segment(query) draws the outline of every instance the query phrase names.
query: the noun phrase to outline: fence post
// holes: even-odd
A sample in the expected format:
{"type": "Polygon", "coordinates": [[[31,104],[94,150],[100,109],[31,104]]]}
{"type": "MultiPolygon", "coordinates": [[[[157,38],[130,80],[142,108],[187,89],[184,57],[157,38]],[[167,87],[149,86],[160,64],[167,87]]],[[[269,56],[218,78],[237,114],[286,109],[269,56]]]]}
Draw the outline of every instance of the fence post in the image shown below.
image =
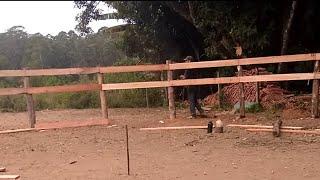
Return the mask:
{"type": "MultiPolygon", "coordinates": [[[[36,120],[35,110],[34,107],[34,103],[33,99],[32,94],[28,94],[27,90],[30,85],[30,77],[25,76],[24,78],[23,76],[24,87],[26,92],[25,97],[25,98],[27,102],[27,108],[29,120],[30,126],[31,128],[35,128],[36,120]]],[[[27,68],[23,68],[23,70],[27,71],[27,68]]]]}
{"type": "MultiPolygon", "coordinates": [[[[260,89],[260,85],[259,82],[256,82],[256,103],[259,104],[260,104],[259,95],[260,97],[260,91],[259,93],[260,89]]],[[[259,70],[260,69],[256,68],[257,72],[257,75],[259,75],[259,70]]]]}
{"type": "MultiPolygon", "coordinates": [[[[174,87],[170,87],[172,86],[168,87],[168,93],[169,109],[170,119],[175,119],[176,117],[176,112],[174,98],[174,87]]],[[[169,83],[172,79],[173,81],[173,73],[172,71],[168,69],[167,72],[167,79],[169,83]]],[[[169,68],[169,64],[172,62],[169,60],[167,60],[166,63],[168,66],[169,68]]]]}
{"type": "Polygon", "coordinates": [[[148,88],[146,88],[145,91],[146,105],[148,109],[149,107],[149,103],[148,92],[148,88]]]}
{"type": "MultiPolygon", "coordinates": [[[[108,118],[107,102],[106,99],[105,91],[101,89],[99,93],[100,93],[100,97],[101,107],[102,117],[106,119],[108,118]]],[[[103,84],[103,74],[101,73],[99,73],[97,74],[98,78],[98,82],[99,84],[103,84]]]]}
{"type": "MultiPolygon", "coordinates": [[[[245,102],[244,87],[244,83],[240,82],[239,84],[240,88],[240,118],[244,118],[245,116],[245,102]]],[[[238,74],[239,78],[241,76],[243,76],[242,66],[239,65],[238,68],[238,74]]]]}
{"type": "MultiPolygon", "coordinates": [[[[312,118],[318,118],[319,116],[318,110],[319,100],[319,80],[317,79],[313,79],[312,97],[312,118]]],[[[319,72],[319,61],[315,61],[314,68],[314,73],[319,72]]]]}
{"type": "MultiPolygon", "coordinates": [[[[222,103],[221,100],[222,102],[221,98],[222,100],[221,84],[218,84],[218,105],[220,109],[222,105],[222,103]]],[[[220,72],[221,71],[217,70],[217,78],[221,77],[220,76],[220,72]]]]}

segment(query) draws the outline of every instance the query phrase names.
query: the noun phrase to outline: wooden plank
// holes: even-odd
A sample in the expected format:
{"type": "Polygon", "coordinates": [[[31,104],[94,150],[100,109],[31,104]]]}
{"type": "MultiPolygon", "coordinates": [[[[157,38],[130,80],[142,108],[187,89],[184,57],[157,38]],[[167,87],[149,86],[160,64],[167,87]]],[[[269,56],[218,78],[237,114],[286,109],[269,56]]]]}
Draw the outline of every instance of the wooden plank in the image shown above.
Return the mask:
{"type": "Polygon", "coordinates": [[[85,91],[100,90],[102,85],[98,84],[90,83],[92,84],[81,84],[73,85],[55,86],[37,87],[32,87],[27,89],[27,93],[32,94],[50,93],[54,93],[69,92],[78,92],[85,91]]]}
{"type": "MultiPolygon", "coordinates": [[[[102,117],[106,119],[108,118],[107,100],[106,99],[105,91],[101,89],[99,92],[100,96],[101,107],[102,117]]],[[[99,85],[103,84],[103,74],[99,73],[97,75],[98,79],[98,83],[99,85]]]]}
{"type": "Polygon", "coordinates": [[[141,131],[158,130],[172,130],[187,129],[207,129],[207,126],[179,126],[175,127],[162,127],[146,128],[140,128],[141,131]]]}
{"type": "MultiPolygon", "coordinates": [[[[313,81],[312,92],[312,106],[311,111],[313,119],[314,118],[318,118],[319,116],[319,112],[318,108],[319,104],[319,81],[318,79],[314,79],[313,81]]],[[[314,67],[314,71],[315,73],[319,72],[319,61],[315,61],[314,67]]]]}
{"type": "MultiPolygon", "coordinates": [[[[31,128],[34,128],[35,127],[36,119],[34,104],[34,100],[33,99],[32,94],[25,94],[25,98],[27,103],[27,107],[29,122],[31,128]]],[[[30,86],[30,77],[23,77],[24,87],[26,89],[28,89],[30,86]]]]}
{"type": "Polygon", "coordinates": [[[244,65],[245,65],[266,64],[284,62],[291,62],[310,61],[319,60],[318,58],[320,57],[320,53],[314,53],[312,54],[299,54],[293,55],[273,56],[261,57],[251,58],[239,59],[221,60],[203,61],[199,62],[183,63],[170,64],[169,68],[170,70],[187,69],[200,68],[221,67],[244,65]]]}
{"type": "Polygon", "coordinates": [[[52,69],[39,69],[19,70],[0,70],[0,77],[8,77],[35,76],[46,76],[63,75],[82,74],[91,74],[98,73],[99,71],[99,67],[84,67],[80,68],[72,68],[52,69]]]}
{"type": "Polygon", "coordinates": [[[174,70],[183,69],[203,68],[216,67],[222,67],[243,65],[266,64],[270,63],[289,62],[310,61],[319,60],[320,54],[318,53],[314,53],[312,54],[302,54],[279,56],[273,56],[252,58],[240,59],[223,60],[215,61],[208,61],[185,63],[181,63],[171,64],[168,66],[165,64],[145,65],[127,66],[98,67],[90,67],[74,68],[52,69],[46,69],[22,70],[0,70],[0,77],[35,76],[49,76],[60,75],[83,74],[92,74],[100,72],[101,73],[112,73],[129,72],[152,71],[174,70]]]}
{"type": "MultiPolygon", "coordinates": [[[[233,124],[228,124],[227,127],[233,127],[248,128],[259,128],[272,129],[273,127],[274,126],[258,125],[249,125],[233,124]]],[[[290,129],[299,130],[303,129],[303,127],[299,127],[287,126],[281,126],[281,129],[290,129]]]]}
{"type": "Polygon", "coordinates": [[[9,95],[18,95],[26,93],[26,89],[22,88],[0,88],[0,96],[9,95]]]}
{"type": "Polygon", "coordinates": [[[164,87],[168,87],[169,85],[168,81],[152,81],[150,82],[139,82],[125,83],[121,83],[103,84],[102,86],[102,90],[112,90],[129,89],[148,88],[155,88],[164,87]]]}
{"type": "MultiPolygon", "coordinates": [[[[176,112],[174,98],[174,87],[170,86],[168,88],[168,95],[169,105],[168,103],[169,109],[169,113],[170,119],[175,119],[176,117],[176,112]]],[[[171,70],[167,71],[167,78],[169,84],[173,79],[173,71],[169,71],[171,70]]],[[[168,60],[167,59],[166,63],[168,66],[172,63],[170,62],[172,61],[168,60]]]]}
{"type": "Polygon", "coordinates": [[[31,128],[28,128],[24,129],[20,129],[10,130],[6,130],[0,131],[0,134],[7,134],[11,133],[24,132],[37,131],[37,129],[31,128]]]}
{"type": "MultiPolygon", "coordinates": [[[[309,134],[313,134],[320,135],[320,132],[319,131],[303,130],[296,130],[282,129],[281,132],[294,133],[309,134]]],[[[273,129],[246,129],[246,131],[253,132],[273,132],[273,129]]]]}
{"type": "Polygon", "coordinates": [[[103,84],[102,87],[103,90],[113,90],[126,89],[149,88],[154,88],[174,86],[198,85],[221,84],[227,84],[243,82],[252,82],[275,81],[299,80],[317,79],[320,79],[320,73],[313,74],[315,73],[294,73],[292,74],[283,74],[261,75],[250,76],[232,77],[209,78],[197,79],[174,80],[169,81],[171,82],[165,81],[161,81],[141,82],[123,83],[119,83],[103,84]]]}
{"type": "Polygon", "coordinates": [[[4,167],[0,167],[0,172],[6,172],[6,168],[4,167]]]}
{"type": "Polygon", "coordinates": [[[144,72],[161,71],[167,70],[169,69],[167,65],[165,64],[156,64],[154,65],[144,65],[126,66],[118,66],[104,67],[100,67],[100,73],[114,73],[131,72],[141,72],[146,71],[144,72]]]}
{"type": "Polygon", "coordinates": [[[18,175],[0,175],[0,179],[17,179],[21,177],[18,175]]]}

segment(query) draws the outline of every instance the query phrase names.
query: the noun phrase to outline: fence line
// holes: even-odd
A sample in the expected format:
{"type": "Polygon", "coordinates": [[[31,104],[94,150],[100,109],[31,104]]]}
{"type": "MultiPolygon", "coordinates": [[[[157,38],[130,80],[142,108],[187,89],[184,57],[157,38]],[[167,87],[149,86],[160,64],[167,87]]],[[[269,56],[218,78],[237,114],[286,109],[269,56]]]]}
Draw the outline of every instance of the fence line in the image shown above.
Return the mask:
{"type": "MultiPolygon", "coordinates": [[[[318,117],[318,99],[317,90],[319,87],[320,74],[318,66],[318,62],[320,57],[320,53],[313,53],[311,54],[302,54],[279,56],[275,56],[251,58],[213,61],[208,61],[185,63],[173,63],[169,61],[165,64],[126,66],[100,67],[64,68],[62,69],[34,69],[12,70],[0,70],[0,77],[22,77],[26,80],[33,76],[48,76],[82,74],[98,74],[98,82],[89,84],[66,85],[60,86],[30,87],[30,84],[24,86],[24,88],[0,88],[0,95],[11,95],[26,94],[27,101],[30,107],[32,107],[32,94],[49,93],[72,92],[99,90],[102,109],[102,114],[103,118],[108,118],[107,107],[107,103],[104,91],[122,89],[151,88],[168,88],[170,92],[168,97],[169,103],[170,118],[175,118],[175,111],[174,102],[173,87],[191,85],[225,84],[234,83],[239,83],[271,81],[308,80],[314,80],[312,102],[312,117],[318,117]],[[237,66],[239,70],[245,65],[253,65],[286,62],[299,62],[302,61],[316,61],[314,71],[313,73],[299,73],[283,74],[261,75],[248,76],[228,77],[207,78],[199,79],[173,80],[172,73],[175,70],[201,68],[212,68],[232,66],[237,66]],[[113,73],[134,72],[142,72],[145,71],[149,71],[153,72],[158,71],[168,71],[168,77],[167,81],[136,82],[124,83],[113,83],[103,84],[103,74],[113,73]]],[[[34,128],[35,119],[29,111],[35,108],[28,108],[28,110],[30,121],[30,126],[34,128]]],[[[240,98],[240,102],[241,116],[244,117],[244,98],[240,98]]]]}

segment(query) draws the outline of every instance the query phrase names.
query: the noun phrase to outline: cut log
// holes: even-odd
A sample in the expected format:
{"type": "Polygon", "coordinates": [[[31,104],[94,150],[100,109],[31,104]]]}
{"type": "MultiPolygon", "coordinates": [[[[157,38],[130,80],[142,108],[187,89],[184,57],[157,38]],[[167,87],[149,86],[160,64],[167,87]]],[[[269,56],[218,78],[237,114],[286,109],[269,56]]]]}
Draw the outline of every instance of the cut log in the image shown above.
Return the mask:
{"type": "Polygon", "coordinates": [[[17,179],[21,176],[18,175],[0,175],[0,179],[17,179]]]}
{"type": "MultiPolygon", "coordinates": [[[[272,129],[273,127],[273,126],[257,125],[248,125],[234,124],[230,124],[226,126],[229,127],[234,127],[249,128],[259,128],[272,129]]],[[[299,127],[287,126],[282,126],[281,129],[290,129],[299,130],[303,129],[303,127],[299,127]]]]}
{"type": "Polygon", "coordinates": [[[0,167],[0,172],[6,172],[6,168],[4,167],[0,167]]]}
{"type": "MultiPolygon", "coordinates": [[[[296,130],[282,129],[281,132],[294,133],[309,134],[315,134],[320,135],[320,132],[319,131],[303,130],[296,130]]],[[[273,132],[273,129],[246,129],[246,131],[253,132],[273,132]]]]}
{"type": "Polygon", "coordinates": [[[147,128],[140,128],[141,131],[148,130],[171,130],[186,129],[207,129],[207,126],[180,126],[176,127],[163,127],[147,128]]]}

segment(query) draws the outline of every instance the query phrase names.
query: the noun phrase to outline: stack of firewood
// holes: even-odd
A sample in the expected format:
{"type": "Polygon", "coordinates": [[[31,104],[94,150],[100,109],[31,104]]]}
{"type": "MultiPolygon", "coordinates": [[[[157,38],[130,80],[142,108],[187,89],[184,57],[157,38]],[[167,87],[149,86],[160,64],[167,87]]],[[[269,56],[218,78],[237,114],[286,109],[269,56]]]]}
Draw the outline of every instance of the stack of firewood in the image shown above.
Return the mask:
{"type": "MultiPolygon", "coordinates": [[[[286,99],[285,95],[290,93],[289,92],[280,88],[279,83],[273,82],[260,82],[260,97],[259,97],[262,107],[269,107],[276,103],[285,103],[286,99]]],[[[223,103],[225,103],[233,105],[240,101],[240,88],[239,83],[235,83],[224,87],[221,89],[222,93],[223,103]]],[[[256,98],[256,83],[244,83],[244,87],[245,101],[250,102],[255,102],[256,98]]],[[[273,74],[269,72],[264,68],[257,68],[249,70],[243,70],[243,76],[260,75],[273,74]]],[[[216,93],[206,97],[203,102],[207,105],[218,105],[218,94],[216,93]]]]}

